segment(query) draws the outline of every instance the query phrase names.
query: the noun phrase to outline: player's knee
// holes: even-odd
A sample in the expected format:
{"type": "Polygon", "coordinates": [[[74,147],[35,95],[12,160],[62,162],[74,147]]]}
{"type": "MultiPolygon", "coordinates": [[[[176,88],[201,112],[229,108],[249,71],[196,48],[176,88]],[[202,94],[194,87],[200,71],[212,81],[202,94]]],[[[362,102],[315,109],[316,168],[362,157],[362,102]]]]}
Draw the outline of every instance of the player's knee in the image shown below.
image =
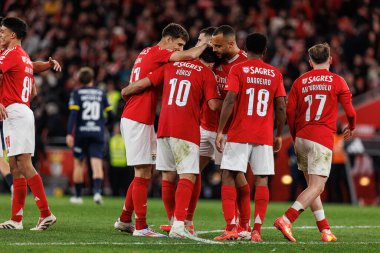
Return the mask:
{"type": "Polygon", "coordinates": [[[222,170],[222,181],[223,185],[235,185],[235,176],[236,176],[234,172],[232,171],[226,170],[222,170]]]}
{"type": "Polygon", "coordinates": [[[141,177],[146,179],[150,179],[152,174],[152,166],[150,165],[140,165],[135,167],[135,177],[141,177]]]}
{"type": "Polygon", "coordinates": [[[187,173],[183,174],[180,174],[179,177],[181,179],[185,179],[189,180],[194,183],[196,179],[196,175],[194,174],[187,173]]]}
{"type": "Polygon", "coordinates": [[[162,174],[162,180],[168,181],[171,182],[175,182],[176,180],[177,175],[176,172],[170,171],[163,171],[162,174]]]}
{"type": "Polygon", "coordinates": [[[258,186],[267,186],[268,184],[268,176],[255,176],[255,185],[258,186]]]}

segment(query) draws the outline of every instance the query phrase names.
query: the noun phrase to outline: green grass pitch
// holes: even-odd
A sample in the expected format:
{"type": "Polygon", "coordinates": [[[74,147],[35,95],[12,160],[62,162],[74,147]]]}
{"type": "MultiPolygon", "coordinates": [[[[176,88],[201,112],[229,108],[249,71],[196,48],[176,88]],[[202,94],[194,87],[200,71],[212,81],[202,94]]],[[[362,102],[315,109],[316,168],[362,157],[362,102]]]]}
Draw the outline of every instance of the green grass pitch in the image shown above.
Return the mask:
{"type": "MultiPolygon", "coordinates": [[[[191,240],[178,240],[167,238],[158,239],[150,238],[137,238],[125,233],[118,232],[113,229],[113,224],[120,213],[124,200],[120,198],[105,198],[105,204],[101,206],[95,205],[91,198],[85,198],[84,205],[70,205],[68,198],[49,198],[50,207],[57,218],[57,223],[47,231],[40,232],[28,231],[36,224],[38,217],[38,210],[29,194],[24,213],[24,231],[0,230],[0,253],[21,252],[36,252],[40,253],[51,252],[163,252],[218,252],[313,252],[380,252],[380,207],[361,207],[346,205],[326,205],[325,210],[331,226],[338,239],[337,243],[322,243],[310,210],[306,210],[296,222],[293,231],[298,243],[291,243],[285,240],[280,233],[272,227],[274,219],[283,213],[290,203],[270,203],[262,232],[264,243],[254,243],[239,241],[227,242],[215,245],[191,240]]],[[[222,229],[224,224],[220,201],[206,201],[200,200],[195,218],[196,231],[200,231],[200,238],[211,239],[219,233],[213,231],[222,229]]],[[[149,199],[148,204],[148,223],[154,226],[155,230],[159,230],[159,225],[167,223],[163,203],[158,199],[149,199]]],[[[1,195],[0,200],[0,220],[4,221],[10,218],[10,195],[1,195]]]]}

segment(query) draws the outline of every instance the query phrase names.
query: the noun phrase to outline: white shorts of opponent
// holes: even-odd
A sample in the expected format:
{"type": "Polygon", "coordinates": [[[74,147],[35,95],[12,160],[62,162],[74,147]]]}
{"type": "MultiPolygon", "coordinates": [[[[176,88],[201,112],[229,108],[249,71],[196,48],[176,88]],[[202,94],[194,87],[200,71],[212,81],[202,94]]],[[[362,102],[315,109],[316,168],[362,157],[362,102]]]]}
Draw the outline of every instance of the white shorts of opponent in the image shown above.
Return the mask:
{"type": "Polygon", "coordinates": [[[31,109],[27,105],[19,103],[15,103],[6,107],[8,117],[3,123],[4,140],[8,156],[14,156],[22,154],[29,154],[34,155],[35,147],[35,128],[34,115],[31,109]]]}
{"type": "Polygon", "coordinates": [[[305,139],[297,137],[295,141],[295,150],[297,157],[298,169],[309,174],[324,176],[328,177],[330,173],[332,160],[332,150],[318,143],[305,139]]]}
{"type": "Polygon", "coordinates": [[[189,173],[190,174],[199,174],[199,146],[194,143],[184,140],[172,137],[164,137],[162,138],[158,138],[157,143],[157,151],[156,170],[161,171],[175,171],[179,174],[189,173]]]}
{"type": "Polygon", "coordinates": [[[128,166],[142,165],[147,164],[155,164],[156,152],[156,146],[157,148],[156,140],[156,136],[153,125],[148,125],[132,120],[126,118],[122,118],[120,126],[122,136],[124,140],[125,147],[128,166]]]}
{"type": "Polygon", "coordinates": [[[260,145],[252,143],[241,143],[227,142],[224,149],[222,161],[221,165],[221,169],[241,172],[246,173],[247,169],[247,164],[250,164],[254,175],[274,175],[274,166],[273,147],[266,145],[260,145]]]}
{"type": "Polygon", "coordinates": [[[200,127],[200,133],[201,137],[200,144],[200,156],[211,157],[209,158],[214,159],[216,165],[220,165],[222,160],[222,153],[221,153],[216,149],[215,142],[217,133],[203,129],[204,128],[200,127]]]}

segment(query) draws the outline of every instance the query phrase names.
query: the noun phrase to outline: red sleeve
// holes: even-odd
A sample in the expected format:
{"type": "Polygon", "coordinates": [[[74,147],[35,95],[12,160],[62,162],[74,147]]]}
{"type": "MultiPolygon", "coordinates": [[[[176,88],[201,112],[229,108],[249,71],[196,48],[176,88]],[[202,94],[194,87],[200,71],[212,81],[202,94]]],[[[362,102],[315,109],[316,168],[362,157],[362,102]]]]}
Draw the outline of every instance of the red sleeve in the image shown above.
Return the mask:
{"type": "Polygon", "coordinates": [[[147,76],[151,82],[153,86],[157,86],[161,84],[163,82],[164,76],[165,67],[167,65],[162,66],[156,70],[152,72],[150,72],[147,76]]]}
{"type": "Polygon", "coordinates": [[[295,140],[296,135],[295,116],[297,115],[295,115],[297,107],[297,94],[296,81],[292,86],[291,90],[288,97],[286,110],[287,120],[290,132],[293,139],[294,142],[295,140]]]}
{"type": "Polygon", "coordinates": [[[221,97],[218,92],[217,89],[217,84],[215,75],[210,71],[207,71],[206,76],[207,74],[207,76],[204,83],[203,90],[204,88],[204,93],[205,101],[207,101],[213,99],[221,99],[221,97]]]}
{"type": "Polygon", "coordinates": [[[284,87],[282,74],[278,72],[278,83],[279,81],[278,85],[275,95],[275,97],[286,97],[286,92],[284,87]]]}
{"type": "Polygon", "coordinates": [[[17,66],[18,62],[17,57],[15,57],[15,50],[11,50],[5,55],[1,55],[0,58],[0,69],[2,73],[5,73],[12,68],[16,66],[17,66]]]}
{"type": "Polygon", "coordinates": [[[343,78],[341,78],[340,87],[339,85],[340,89],[338,91],[339,101],[341,104],[344,110],[351,129],[351,130],[355,129],[356,125],[356,113],[354,107],[353,109],[352,100],[352,95],[349,89],[347,84],[343,78]]]}
{"type": "Polygon", "coordinates": [[[159,49],[155,55],[156,59],[156,62],[163,63],[168,63],[171,56],[174,52],[174,51],[166,49],[159,49]]]}
{"type": "Polygon", "coordinates": [[[225,91],[232,91],[236,93],[239,93],[240,87],[238,67],[237,69],[236,66],[233,66],[230,71],[228,75],[227,82],[224,88],[225,91]]]}

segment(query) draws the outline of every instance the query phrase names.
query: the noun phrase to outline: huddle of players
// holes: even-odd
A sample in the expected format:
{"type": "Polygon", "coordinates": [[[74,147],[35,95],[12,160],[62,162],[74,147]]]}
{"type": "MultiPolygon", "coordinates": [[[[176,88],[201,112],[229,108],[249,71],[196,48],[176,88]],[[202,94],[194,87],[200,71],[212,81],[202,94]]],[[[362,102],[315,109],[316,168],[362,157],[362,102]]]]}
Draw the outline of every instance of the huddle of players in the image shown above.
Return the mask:
{"type": "Polygon", "coordinates": [[[234,29],[227,25],[205,29],[200,32],[198,43],[194,48],[182,52],[188,37],[186,30],[178,24],[169,24],[163,31],[161,41],[155,46],[144,49],[135,61],[129,85],[121,91],[126,102],[121,121],[121,128],[126,147],[126,153],[129,165],[135,167],[135,177],[128,190],[121,215],[114,224],[115,229],[131,233],[135,236],[165,237],[152,229],[146,224],[147,194],[153,163],[162,174],[162,197],[170,224],[161,226],[173,238],[190,238],[195,236],[193,218],[201,187],[200,173],[212,157],[217,165],[221,163],[222,183],[222,207],[226,225],[224,232],[213,239],[218,240],[244,239],[261,242],[261,229],[269,200],[268,175],[274,175],[273,153],[281,149],[283,128],[287,117],[299,161],[299,169],[303,170],[309,185],[291,207],[273,224],[291,241],[295,241],[291,231],[291,225],[303,210],[310,206],[315,216],[323,241],[336,241],[335,235],[331,232],[319,197],[329,174],[331,163],[332,135],[335,130],[338,101],[343,105],[350,126],[345,129],[346,138],[350,137],[355,126],[355,112],[351,103],[351,94],[344,79],[328,71],[331,63],[330,49],[327,44],[318,44],[309,49],[310,64],[313,69],[296,80],[290,93],[288,105],[284,104],[286,95],[281,74],[276,68],[263,62],[267,46],[267,37],[259,33],[249,34],[246,40],[247,53],[237,47],[234,29]],[[255,195],[254,226],[250,227],[250,190],[244,174],[248,168],[252,169],[255,179],[255,195]],[[162,102],[157,137],[154,132],[153,125],[158,96],[162,90],[162,102]],[[131,220],[135,211],[135,225],[131,220]],[[276,134],[274,135],[274,121],[276,125],[276,134]]]}
{"type": "MultiPolygon", "coordinates": [[[[202,30],[197,47],[183,51],[188,35],[184,28],[176,24],[170,24],[163,31],[161,41],[155,46],[144,49],[136,60],[132,71],[131,84],[121,91],[126,102],[121,121],[121,128],[126,147],[126,153],[129,164],[135,166],[135,177],[128,190],[122,213],[114,225],[116,229],[132,233],[136,236],[162,237],[165,236],[150,229],[146,222],[147,191],[154,161],[157,154],[156,169],[162,171],[162,196],[170,224],[162,227],[173,238],[194,237],[193,217],[200,191],[201,182],[199,174],[212,156],[219,164],[222,151],[221,167],[222,175],[222,207],[226,224],[225,231],[214,240],[228,240],[240,238],[258,242],[262,241],[260,229],[264,219],[269,199],[268,176],[274,174],[273,152],[277,152],[281,147],[281,137],[285,120],[285,93],[281,75],[278,70],[262,61],[267,45],[267,37],[258,33],[248,35],[246,45],[248,56],[236,46],[234,30],[228,26],[202,30]],[[250,201],[249,187],[244,176],[248,163],[255,176],[255,198],[254,227],[250,227],[250,201]],[[162,89],[162,108],[156,142],[153,124],[158,96],[162,89]],[[274,112],[276,123],[276,135],[273,136],[274,112]],[[135,226],[131,216],[135,211],[135,226]],[[180,180],[175,187],[177,173],[180,180]]],[[[344,79],[328,71],[332,60],[328,44],[318,44],[309,49],[310,63],[314,70],[307,72],[295,81],[290,93],[286,112],[290,131],[294,141],[300,169],[304,171],[308,186],[295,202],[274,224],[290,241],[295,241],[291,231],[291,225],[305,208],[310,207],[315,216],[323,241],[335,241],[337,237],[332,233],[325,217],[320,197],[330,170],[332,141],[339,101],[345,110],[349,124],[344,133],[346,138],[350,137],[355,126],[355,112],[351,103],[351,94],[344,79]]],[[[16,18],[6,18],[2,23],[0,40],[2,48],[0,62],[0,71],[3,77],[1,90],[0,119],[4,121],[5,141],[14,180],[14,196],[12,202],[12,219],[0,224],[0,228],[13,229],[23,229],[22,221],[27,185],[31,188],[41,212],[40,218],[34,230],[44,230],[57,221],[48,206],[41,179],[31,164],[31,156],[34,152],[34,119],[29,107],[30,100],[36,93],[32,71],[35,66],[21,47],[21,40],[25,37],[27,28],[25,22],[16,18]],[[24,132],[26,125],[30,131],[24,132]]],[[[91,120],[104,121],[97,109],[109,110],[109,105],[103,95],[92,88],[93,72],[82,68],[81,77],[84,85],[89,87],[73,95],[70,105],[74,111],[81,109],[81,114],[91,120]],[[79,101],[82,97],[88,99],[78,106],[79,101]]],[[[57,69],[57,64],[50,61],[42,64],[41,71],[52,67],[57,69]]],[[[96,125],[85,123],[82,130],[99,129],[96,125]]],[[[76,150],[80,160],[84,146],[76,150]]],[[[72,146],[74,140],[68,136],[67,143],[72,146]]],[[[93,200],[101,202],[100,197],[93,200]]]]}

